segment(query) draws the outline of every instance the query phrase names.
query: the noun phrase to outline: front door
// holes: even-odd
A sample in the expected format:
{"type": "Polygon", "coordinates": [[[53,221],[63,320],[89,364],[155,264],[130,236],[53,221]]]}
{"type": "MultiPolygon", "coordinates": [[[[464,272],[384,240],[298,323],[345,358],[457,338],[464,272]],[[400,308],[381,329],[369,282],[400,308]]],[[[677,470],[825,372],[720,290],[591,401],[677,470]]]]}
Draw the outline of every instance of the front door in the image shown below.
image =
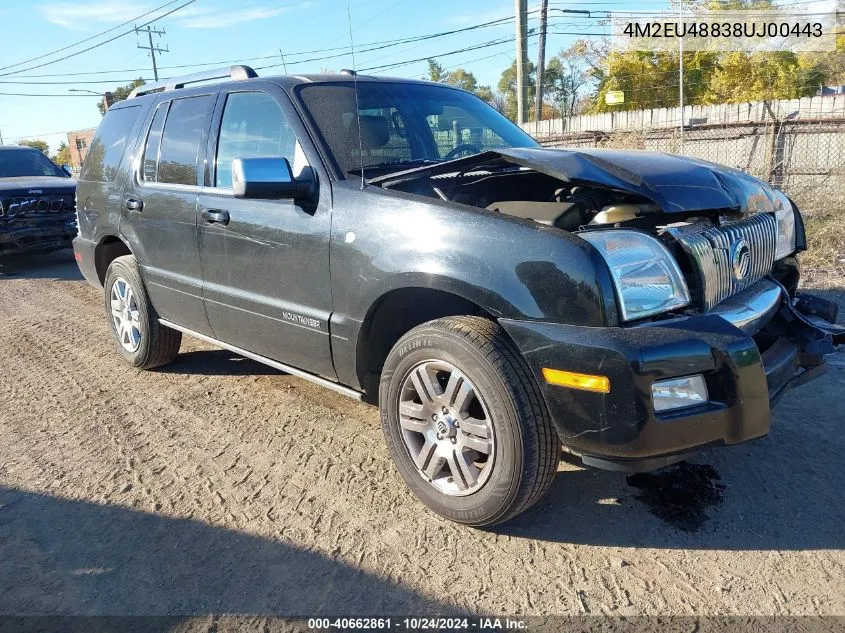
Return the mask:
{"type": "Polygon", "coordinates": [[[285,93],[270,84],[262,84],[262,89],[231,90],[219,97],[207,154],[214,159],[207,171],[206,184],[199,193],[199,228],[205,304],[209,322],[216,338],[244,349],[332,379],[337,379],[331,360],[329,334],[331,299],[329,268],[330,212],[327,177],[311,204],[285,200],[237,199],[232,194],[232,161],[236,158],[287,157],[295,176],[310,168],[309,161],[298,138],[305,132],[285,93]]]}
{"type": "Polygon", "coordinates": [[[214,92],[175,98],[159,103],[149,123],[137,169],[125,190],[121,231],[128,240],[140,265],[147,291],[154,307],[161,317],[204,334],[211,335],[202,298],[202,278],[197,229],[198,163],[200,150],[204,148],[214,103],[214,92]]]}

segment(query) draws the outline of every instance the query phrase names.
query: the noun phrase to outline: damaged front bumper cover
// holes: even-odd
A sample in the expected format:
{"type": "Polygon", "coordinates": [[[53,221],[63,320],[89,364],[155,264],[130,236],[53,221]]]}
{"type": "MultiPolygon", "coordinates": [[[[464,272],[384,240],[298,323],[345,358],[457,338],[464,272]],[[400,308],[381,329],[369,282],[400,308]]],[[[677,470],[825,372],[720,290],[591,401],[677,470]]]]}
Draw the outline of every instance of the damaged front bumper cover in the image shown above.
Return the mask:
{"type": "Polygon", "coordinates": [[[19,255],[27,253],[37,253],[68,248],[72,246],[72,239],[77,235],[77,227],[75,215],[71,215],[66,218],[59,218],[44,222],[27,222],[21,226],[6,226],[0,223],[0,258],[19,255]]]}
{"type": "Polygon", "coordinates": [[[771,408],[785,392],[818,376],[828,369],[823,358],[845,342],[845,327],[836,324],[837,305],[812,295],[801,295],[792,300],[777,282],[766,277],[719,311],[652,322],[635,327],[589,327],[503,319],[499,321],[516,343],[536,377],[563,445],[593,466],[631,472],[651,470],[682,460],[690,453],[711,445],[735,444],[767,435],[771,422],[771,408]],[[701,374],[706,382],[708,402],[670,411],[656,412],[652,399],[652,384],[658,381],[701,374]],[[606,376],[611,384],[607,394],[549,385],[542,377],[542,368],[560,369],[584,374],[606,376]]]}

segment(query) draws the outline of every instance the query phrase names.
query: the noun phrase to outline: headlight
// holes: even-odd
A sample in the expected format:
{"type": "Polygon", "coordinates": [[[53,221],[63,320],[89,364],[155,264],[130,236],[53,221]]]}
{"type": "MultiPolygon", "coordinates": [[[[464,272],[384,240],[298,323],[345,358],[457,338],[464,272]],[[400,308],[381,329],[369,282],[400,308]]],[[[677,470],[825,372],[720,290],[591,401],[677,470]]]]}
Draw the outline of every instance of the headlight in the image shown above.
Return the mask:
{"type": "Polygon", "coordinates": [[[609,266],[620,302],[623,320],[632,320],[686,306],[690,301],[688,288],[675,260],[664,246],[654,237],[632,230],[617,229],[581,233],[577,234],[598,249],[609,266]]]}
{"type": "Polygon", "coordinates": [[[795,252],[796,246],[795,216],[791,202],[783,192],[778,191],[778,196],[781,202],[780,208],[775,210],[777,222],[777,240],[776,245],[775,260],[781,259],[795,252]]]}

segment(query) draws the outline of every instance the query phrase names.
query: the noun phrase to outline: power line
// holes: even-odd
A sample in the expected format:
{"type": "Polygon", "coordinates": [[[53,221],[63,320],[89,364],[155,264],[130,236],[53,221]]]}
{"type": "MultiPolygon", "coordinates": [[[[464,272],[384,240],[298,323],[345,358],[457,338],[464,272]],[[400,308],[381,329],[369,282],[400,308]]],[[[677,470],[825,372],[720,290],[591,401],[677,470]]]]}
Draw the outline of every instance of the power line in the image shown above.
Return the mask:
{"type": "Polygon", "coordinates": [[[18,93],[0,92],[0,96],[8,96],[31,97],[90,97],[94,95],[81,95],[77,94],[57,93],[53,94],[39,93],[18,93]]]}
{"type": "MultiPolygon", "coordinates": [[[[130,79],[87,80],[79,81],[52,81],[40,82],[22,81],[0,80],[0,84],[29,85],[75,85],[96,84],[111,83],[123,81],[131,81],[138,78],[138,77],[130,79]]],[[[152,81],[151,79],[140,77],[146,81],[152,81]]]]}
{"type": "MultiPolygon", "coordinates": [[[[513,20],[514,16],[506,16],[494,20],[471,26],[430,34],[379,41],[358,45],[363,48],[356,52],[363,53],[380,50],[392,46],[429,40],[488,27],[503,25],[513,20]]],[[[348,55],[348,46],[335,47],[285,53],[285,59],[288,64],[300,64],[342,57],[348,55]],[[328,55],[306,59],[296,60],[291,58],[304,55],[329,52],[342,51],[336,55],[328,55]]],[[[98,75],[110,73],[125,73],[144,72],[144,68],[129,68],[65,73],[51,73],[27,75],[18,74],[27,71],[23,70],[14,73],[16,79],[98,75]]],[[[279,58],[278,54],[186,64],[158,66],[158,70],[169,70],[231,64],[279,58]]],[[[123,80],[116,78],[94,82],[63,82],[68,84],[79,83],[109,83],[123,80]]],[[[573,35],[594,35],[594,33],[572,33],[555,31],[556,34],[573,35]]],[[[274,64],[257,68],[257,69],[278,67],[282,64],[274,64]]],[[[567,23],[568,27],[579,28],[571,23],[567,23]]],[[[60,82],[42,82],[46,85],[60,82]]],[[[529,10],[530,15],[538,10],[529,10]]]]}
{"type": "Polygon", "coordinates": [[[47,53],[3,67],[0,67],[0,71],[22,65],[54,55],[87,42],[98,38],[104,35],[145,17],[175,3],[181,0],[172,0],[149,11],[99,33],[47,53]]]}
{"type": "MultiPolygon", "coordinates": [[[[134,27],[133,29],[123,32],[108,39],[76,52],[71,53],[59,59],[45,62],[19,70],[0,74],[0,76],[5,76],[14,75],[60,62],[79,55],[109,43],[136,31],[134,27]]],[[[153,19],[141,24],[141,27],[149,25],[156,21],[164,18],[195,2],[197,0],[187,0],[187,1],[173,9],[153,19]]]]}
{"type": "MultiPolygon", "coordinates": [[[[513,16],[507,16],[475,25],[429,34],[373,42],[359,45],[359,52],[367,52],[379,50],[397,45],[416,42],[445,37],[478,29],[501,25],[513,20],[513,16]]],[[[285,53],[285,57],[288,64],[299,64],[346,56],[348,52],[348,46],[336,47],[285,53]],[[290,59],[299,56],[334,51],[343,51],[336,55],[330,55],[301,60],[290,59]]],[[[159,70],[168,70],[230,64],[271,59],[279,59],[278,54],[262,56],[213,61],[198,63],[163,66],[158,67],[159,70]]],[[[16,71],[15,78],[33,78],[59,76],[74,76],[99,75],[107,73],[129,72],[145,72],[140,68],[133,68],[69,73],[65,73],[34,75],[19,75],[26,70],[16,71]]],[[[108,79],[99,83],[121,81],[118,79],[108,79]]],[[[258,68],[272,68],[282,64],[275,64],[258,68]]],[[[80,82],[66,82],[70,83],[82,83],[80,82]]]]}

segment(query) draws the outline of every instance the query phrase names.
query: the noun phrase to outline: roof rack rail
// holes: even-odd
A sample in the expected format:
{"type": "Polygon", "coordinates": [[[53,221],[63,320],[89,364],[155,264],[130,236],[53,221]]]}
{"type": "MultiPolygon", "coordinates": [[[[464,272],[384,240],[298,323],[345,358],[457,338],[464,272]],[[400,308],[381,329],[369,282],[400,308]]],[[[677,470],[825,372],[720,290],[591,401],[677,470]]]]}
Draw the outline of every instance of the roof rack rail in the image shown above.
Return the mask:
{"type": "Polygon", "coordinates": [[[209,70],[197,73],[175,77],[152,83],[145,84],[137,87],[128,95],[127,99],[133,98],[157,92],[163,92],[183,88],[190,84],[220,79],[229,79],[235,81],[240,81],[252,78],[258,77],[257,72],[247,65],[235,65],[225,68],[209,70]]]}

